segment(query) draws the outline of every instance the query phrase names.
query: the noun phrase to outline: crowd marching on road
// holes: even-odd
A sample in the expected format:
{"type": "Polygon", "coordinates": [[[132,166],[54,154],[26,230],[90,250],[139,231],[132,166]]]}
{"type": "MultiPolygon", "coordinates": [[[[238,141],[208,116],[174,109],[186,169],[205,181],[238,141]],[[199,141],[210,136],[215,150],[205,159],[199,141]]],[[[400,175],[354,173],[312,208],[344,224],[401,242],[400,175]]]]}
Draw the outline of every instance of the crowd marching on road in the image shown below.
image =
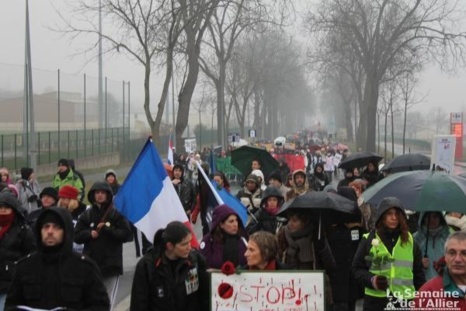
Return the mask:
{"type": "MultiPolygon", "coordinates": [[[[0,310],[58,310],[205,311],[212,307],[211,273],[223,273],[229,275],[231,270],[264,271],[271,273],[276,270],[322,271],[325,310],[335,311],[428,310],[466,310],[466,216],[458,206],[444,205],[431,209],[411,206],[401,190],[409,185],[399,185],[395,193],[386,190],[395,175],[388,170],[379,170],[380,156],[373,154],[364,156],[323,146],[318,148],[303,148],[304,166],[291,170],[277,148],[272,152],[277,162],[274,170],[264,168],[265,158],[250,158],[242,180],[230,185],[229,175],[210,166],[215,156],[226,157],[226,153],[215,155],[206,147],[202,153],[175,156],[174,163],[165,168],[191,226],[177,220],[170,221],[153,236],[143,236],[113,203],[120,188],[116,170],[108,169],[86,189],[85,176],[75,169],[74,160],[60,159],[50,185],[42,188],[32,168],[24,167],[16,179],[5,167],[0,169],[0,310]],[[211,189],[223,190],[241,203],[245,216],[227,203],[217,204],[208,199],[211,189]],[[128,260],[132,270],[130,276],[126,274],[128,260]],[[204,179],[201,168],[210,180],[204,179]]],[[[218,295],[225,296],[229,288],[219,289],[218,295]]],[[[435,174],[447,176],[440,168],[435,174]]],[[[299,307],[291,310],[306,310],[299,307]]]]}

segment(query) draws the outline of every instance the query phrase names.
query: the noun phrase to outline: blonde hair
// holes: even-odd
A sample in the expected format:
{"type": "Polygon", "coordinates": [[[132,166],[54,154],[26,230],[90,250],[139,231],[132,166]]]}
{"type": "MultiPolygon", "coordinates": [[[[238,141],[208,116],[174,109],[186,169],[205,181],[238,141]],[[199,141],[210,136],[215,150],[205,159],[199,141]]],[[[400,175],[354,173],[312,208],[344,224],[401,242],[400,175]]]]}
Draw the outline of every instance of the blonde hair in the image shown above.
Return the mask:
{"type": "Polygon", "coordinates": [[[57,206],[64,208],[70,211],[71,212],[78,208],[79,207],[79,203],[77,200],[73,199],[69,199],[69,202],[67,206],[66,207],[63,201],[63,198],[60,198],[57,204],[57,206]]]}

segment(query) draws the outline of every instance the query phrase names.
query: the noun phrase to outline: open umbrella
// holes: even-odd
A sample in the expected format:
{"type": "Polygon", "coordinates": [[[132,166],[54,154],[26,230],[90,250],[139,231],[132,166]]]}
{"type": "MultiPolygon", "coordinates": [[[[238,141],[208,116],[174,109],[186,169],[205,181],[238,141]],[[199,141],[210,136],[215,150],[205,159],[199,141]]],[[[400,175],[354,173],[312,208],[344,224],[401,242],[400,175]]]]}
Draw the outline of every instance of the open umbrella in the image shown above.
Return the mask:
{"type": "Polygon", "coordinates": [[[401,200],[405,208],[421,212],[430,211],[441,211],[466,213],[466,179],[459,176],[448,174],[444,172],[420,170],[396,173],[385,178],[375,184],[363,192],[362,196],[366,202],[377,205],[384,197],[393,196],[401,200]]]}
{"type": "Polygon", "coordinates": [[[287,202],[282,206],[277,214],[281,214],[292,209],[301,209],[306,210],[310,212],[338,212],[351,214],[355,212],[355,202],[337,194],[317,191],[312,191],[301,195],[297,197],[292,200],[287,202]]]}
{"type": "Polygon", "coordinates": [[[425,155],[417,153],[412,154],[407,154],[401,155],[396,157],[382,168],[382,171],[385,171],[389,173],[393,173],[406,171],[423,170],[429,170],[431,162],[429,157],[425,155]]]}
{"type": "Polygon", "coordinates": [[[231,164],[235,167],[245,176],[251,172],[251,165],[253,160],[259,160],[261,164],[261,170],[266,178],[269,176],[272,171],[279,168],[279,163],[273,157],[269,152],[264,149],[251,146],[243,146],[236,149],[231,152],[231,164]]]}
{"type": "Polygon", "coordinates": [[[383,157],[371,152],[361,152],[353,154],[352,154],[347,157],[339,164],[339,168],[345,169],[349,169],[357,167],[362,167],[366,166],[370,162],[376,162],[376,163],[380,162],[383,158],[383,157]]]}

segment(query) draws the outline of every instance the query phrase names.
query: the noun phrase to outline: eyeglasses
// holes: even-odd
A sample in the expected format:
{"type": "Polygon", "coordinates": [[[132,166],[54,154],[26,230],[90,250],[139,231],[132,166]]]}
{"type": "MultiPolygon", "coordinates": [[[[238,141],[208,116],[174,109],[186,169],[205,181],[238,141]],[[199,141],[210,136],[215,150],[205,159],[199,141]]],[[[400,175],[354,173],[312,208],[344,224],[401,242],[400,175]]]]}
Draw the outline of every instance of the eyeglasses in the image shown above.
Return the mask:
{"type": "Polygon", "coordinates": [[[451,249],[447,251],[445,255],[447,256],[445,257],[455,258],[459,255],[462,259],[466,261],[466,250],[458,251],[458,252],[454,250],[451,249]]]}

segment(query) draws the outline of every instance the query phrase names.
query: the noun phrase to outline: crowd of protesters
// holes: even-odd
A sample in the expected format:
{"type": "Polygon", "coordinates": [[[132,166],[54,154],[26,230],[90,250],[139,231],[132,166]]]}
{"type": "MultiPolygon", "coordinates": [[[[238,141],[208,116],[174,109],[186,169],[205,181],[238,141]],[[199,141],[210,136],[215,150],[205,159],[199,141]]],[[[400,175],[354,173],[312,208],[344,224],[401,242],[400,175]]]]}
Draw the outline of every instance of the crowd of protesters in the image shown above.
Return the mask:
{"type": "MultiPolygon", "coordinates": [[[[364,311],[403,308],[423,308],[427,305],[416,293],[441,291],[451,293],[447,298],[435,297],[437,305],[450,301],[459,310],[466,310],[466,216],[458,213],[427,212],[420,214],[407,213],[401,201],[394,197],[384,198],[377,207],[364,201],[364,191],[384,178],[378,170],[378,163],[369,162],[366,167],[354,167],[344,170],[340,178],[333,156],[340,151],[318,148],[300,153],[307,158],[305,166],[290,173],[285,162],[280,162],[280,168],[265,176],[261,169],[261,158],[251,160],[251,173],[245,176],[238,191],[234,194],[247,211],[248,219],[244,224],[239,214],[228,205],[206,206],[207,187],[199,176],[199,166],[214,182],[217,187],[232,191],[227,175],[220,171],[211,172],[208,164],[209,148],[200,153],[179,154],[170,170],[170,178],[187,216],[195,224],[200,216],[203,234],[198,250],[191,246],[192,232],[181,222],[173,221],[150,237],[145,237],[146,244],[137,263],[132,285],[130,311],[151,310],[208,310],[210,305],[209,272],[218,271],[227,263],[245,270],[296,270],[324,272],[326,311],[354,311],[360,300],[364,311]],[[323,224],[312,214],[302,209],[290,209],[281,213],[281,206],[311,192],[324,192],[330,195],[341,196],[353,202],[353,213],[344,217],[335,217],[323,224]]],[[[95,182],[86,195],[84,176],[75,170],[74,161],[60,159],[51,186],[41,189],[32,168],[22,168],[16,183],[6,168],[0,168],[0,310],[18,310],[20,306],[43,309],[64,308],[75,310],[113,310],[120,277],[123,273],[123,243],[132,241],[135,229],[113,205],[113,199],[120,187],[115,170],[106,171],[101,181],[95,182]]],[[[342,152],[339,160],[344,159],[348,152],[342,152]]]]}

